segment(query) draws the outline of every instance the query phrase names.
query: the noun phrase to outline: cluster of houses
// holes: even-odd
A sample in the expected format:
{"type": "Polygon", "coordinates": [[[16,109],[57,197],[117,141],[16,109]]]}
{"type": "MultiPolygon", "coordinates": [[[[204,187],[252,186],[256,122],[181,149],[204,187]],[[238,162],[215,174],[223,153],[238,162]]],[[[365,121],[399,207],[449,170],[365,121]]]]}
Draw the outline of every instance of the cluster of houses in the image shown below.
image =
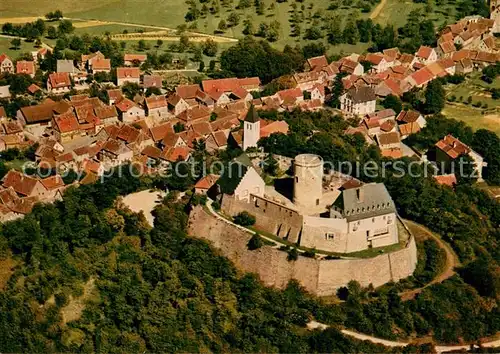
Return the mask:
{"type": "MultiPolygon", "coordinates": [[[[343,76],[344,94],[340,97],[341,111],[346,117],[357,116],[362,118],[359,126],[348,130],[348,134],[361,133],[369,143],[377,144],[383,156],[397,158],[416,154],[401,141],[425,127],[425,118],[417,111],[403,111],[398,114],[391,109],[376,111],[376,100],[391,94],[399,96],[414,87],[422,87],[435,78],[458,73],[463,73],[495,63],[500,58],[491,36],[492,20],[470,17],[446,27],[440,35],[437,48],[421,47],[415,55],[401,53],[395,48],[365,55],[353,54],[331,63],[323,56],[308,59],[304,71],[287,78],[291,88],[285,89],[266,97],[254,93],[262,90],[260,78],[228,78],[203,81],[199,84],[177,86],[175,93],[152,95],[138,94],[134,97],[125,97],[119,87],[128,82],[138,83],[145,93],[149,87],[163,88],[161,76],[143,74],[139,66],[147,60],[145,55],[125,54],[123,67],[116,68],[116,86],[107,90],[108,103],[84,93],[56,99],[46,98],[37,105],[19,108],[15,119],[7,117],[4,109],[0,106],[0,152],[12,148],[21,148],[38,143],[35,162],[37,166],[57,172],[48,179],[26,176],[12,170],[3,180],[0,190],[0,220],[12,219],[29,210],[36,201],[50,201],[56,199],[65,187],[63,180],[59,174],[71,170],[85,174],[80,183],[91,183],[109,169],[126,162],[137,163],[146,173],[154,173],[179,160],[186,161],[190,159],[194,150],[202,146],[209,152],[225,149],[228,145],[239,146],[244,150],[255,147],[260,139],[275,133],[288,133],[288,124],[283,121],[269,121],[259,118],[257,110],[292,110],[298,108],[311,111],[322,109],[333,81],[339,73],[347,73],[343,76]]],[[[112,71],[111,61],[99,52],[81,56],[81,61],[57,60],[57,71],[48,75],[46,91],[35,85],[28,87],[28,93],[32,94],[38,91],[59,94],[67,93],[73,88],[84,88],[88,75],[112,71]]],[[[35,76],[37,62],[47,54],[47,48],[33,54],[34,61],[19,60],[15,64],[5,55],[0,55],[0,73],[13,72],[35,76]]],[[[460,151],[470,154],[482,166],[482,160],[467,146],[460,151]]],[[[445,150],[444,143],[436,145],[452,160],[454,148],[445,150]]],[[[451,136],[443,139],[447,145],[463,146],[451,136]]]]}

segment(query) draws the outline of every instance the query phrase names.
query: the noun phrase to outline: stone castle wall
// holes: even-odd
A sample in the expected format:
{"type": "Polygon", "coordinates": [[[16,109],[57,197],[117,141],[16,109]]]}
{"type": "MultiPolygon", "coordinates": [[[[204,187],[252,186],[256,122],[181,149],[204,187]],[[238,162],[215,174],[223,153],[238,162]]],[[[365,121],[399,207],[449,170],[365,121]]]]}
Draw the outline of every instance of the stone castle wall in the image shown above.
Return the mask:
{"type": "Polygon", "coordinates": [[[415,269],[417,262],[416,244],[412,236],[405,248],[394,252],[367,259],[351,259],[323,260],[301,257],[296,261],[288,262],[286,253],[270,246],[264,246],[257,250],[251,251],[247,250],[247,244],[252,235],[208,213],[201,207],[196,207],[191,211],[189,226],[189,234],[209,241],[228,258],[242,271],[256,273],[266,286],[272,286],[283,289],[291,279],[296,279],[310,292],[319,296],[325,296],[335,294],[337,289],[346,285],[351,280],[356,280],[363,286],[373,285],[379,286],[390,281],[397,281],[412,274],[415,269]]]}
{"type": "Polygon", "coordinates": [[[241,201],[230,195],[224,195],[221,207],[223,212],[228,215],[233,216],[241,212],[246,211],[256,216],[256,222],[255,227],[260,230],[271,233],[289,241],[294,243],[298,242],[302,226],[303,218],[298,212],[279,203],[268,199],[251,194],[249,203],[243,200],[241,201]]]}

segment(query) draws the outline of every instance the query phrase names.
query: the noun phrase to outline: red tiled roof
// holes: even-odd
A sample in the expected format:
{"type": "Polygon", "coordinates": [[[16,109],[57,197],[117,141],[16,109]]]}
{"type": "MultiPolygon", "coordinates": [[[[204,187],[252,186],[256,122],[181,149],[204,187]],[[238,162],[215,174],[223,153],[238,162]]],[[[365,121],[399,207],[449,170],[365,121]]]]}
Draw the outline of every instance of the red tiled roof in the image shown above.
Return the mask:
{"type": "Polygon", "coordinates": [[[411,123],[402,124],[398,126],[400,133],[404,136],[408,136],[412,134],[418,133],[421,129],[419,125],[415,122],[411,122],[411,123]]]}
{"type": "Polygon", "coordinates": [[[438,175],[434,176],[434,178],[438,184],[442,185],[446,185],[450,187],[453,187],[457,182],[456,175],[454,174],[449,174],[445,175],[438,175]]]}
{"type": "Polygon", "coordinates": [[[216,183],[219,178],[219,176],[214,174],[208,174],[199,180],[195,185],[195,189],[202,189],[207,190],[211,188],[216,183]]]}
{"type": "Polygon", "coordinates": [[[274,133],[279,133],[288,134],[289,129],[289,125],[284,121],[275,121],[269,124],[268,124],[260,129],[260,137],[262,138],[267,137],[274,133]]]}
{"type": "Polygon", "coordinates": [[[307,59],[307,61],[309,65],[312,70],[318,70],[328,65],[328,62],[326,56],[322,55],[322,56],[315,57],[307,59]]]}
{"type": "Polygon", "coordinates": [[[290,99],[295,99],[301,97],[303,97],[303,92],[299,89],[301,88],[295,88],[291,89],[283,90],[277,92],[277,94],[281,100],[290,99]]]}
{"type": "Polygon", "coordinates": [[[191,149],[187,147],[177,147],[173,148],[169,148],[165,149],[162,153],[162,155],[166,160],[171,162],[175,162],[179,160],[186,161],[190,155],[191,151],[191,149]]]}
{"type": "Polygon", "coordinates": [[[382,156],[391,158],[395,159],[403,157],[403,154],[401,149],[399,148],[393,148],[389,149],[381,149],[381,154],[382,156]]]}
{"type": "Polygon", "coordinates": [[[49,191],[55,189],[60,188],[65,186],[64,182],[61,176],[59,175],[54,175],[41,180],[42,185],[49,191]]]}
{"type": "Polygon", "coordinates": [[[399,122],[409,123],[417,121],[421,114],[419,112],[411,110],[405,111],[406,110],[402,110],[398,115],[396,119],[399,122]]]}
{"type": "Polygon", "coordinates": [[[111,64],[110,59],[95,59],[92,63],[92,70],[111,70],[111,64]]]}
{"type": "Polygon", "coordinates": [[[27,61],[21,60],[23,61],[18,61],[16,64],[16,73],[21,74],[34,75],[35,73],[35,69],[34,62],[32,61],[27,61]]]}
{"type": "Polygon", "coordinates": [[[7,117],[6,112],[3,106],[0,106],[0,118],[5,117],[7,117]]]}
{"type": "Polygon", "coordinates": [[[7,188],[12,187],[16,192],[16,193],[20,194],[24,196],[29,196],[33,191],[37,184],[38,180],[30,176],[24,175],[20,172],[13,170],[9,170],[2,180],[3,186],[7,188]]]}
{"type": "Polygon", "coordinates": [[[49,74],[49,81],[52,88],[56,88],[69,87],[71,86],[71,82],[70,78],[69,73],[66,73],[63,72],[59,73],[53,73],[49,74]]]}
{"type": "Polygon", "coordinates": [[[160,149],[154,146],[147,146],[142,150],[141,154],[151,158],[153,159],[157,159],[161,156],[162,152],[160,149]]]}
{"type": "Polygon", "coordinates": [[[55,120],[56,127],[61,133],[65,133],[74,131],[79,129],[79,124],[77,119],[73,112],[69,112],[64,114],[57,116],[54,117],[54,122],[55,120]]]}
{"type": "Polygon", "coordinates": [[[0,64],[4,62],[4,61],[8,59],[8,60],[12,60],[7,56],[8,55],[2,54],[0,56],[0,64]]]}
{"type": "Polygon", "coordinates": [[[140,70],[139,68],[131,67],[119,67],[121,68],[117,68],[117,78],[119,79],[130,78],[139,79],[140,77],[140,70]]]}
{"type": "Polygon", "coordinates": [[[434,145],[447,154],[450,158],[454,159],[458,157],[463,154],[467,154],[472,150],[468,146],[462,143],[462,142],[451,135],[448,135],[434,145]]]}
{"type": "Polygon", "coordinates": [[[168,107],[167,101],[166,100],[164,96],[152,96],[145,99],[148,109],[157,109],[161,108],[168,107]]]}
{"type": "Polygon", "coordinates": [[[388,120],[386,121],[380,125],[380,129],[385,132],[389,132],[394,128],[396,124],[395,121],[391,120],[388,120]]]}
{"type": "Polygon", "coordinates": [[[423,85],[424,84],[432,80],[434,77],[431,71],[425,67],[424,67],[411,75],[417,86],[423,85]]]}
{"type": "Polygon", "coordinates": [[[425,46],[421,46],[416,54],[416,56],[421,58],[428,59],[432,53],[433,52],[433,48],[425,46]]]}
{"type": "Polygon", "coordinates": [[[151,88],[155,87],[157,88],[161,88],[163,85],[162,77],[158,75],[144,75],[143,80],[143,87],[146,88],[151,88]]]}
{"type": "Polygon", "coordinates": [[[147,55],[145,54],[125,54],[124,57],[124,61],[131,61],[129,62],[136,61],[143,62],[147,60],[147,55]]]}
{"type": "Polygon", "coordinates": [[[137,106],[135,103],[127,98],[123,98],[123,99],[116,103],[115,104],[116,108],[122,112],[125,112],[132,108],[137,106]]]}
{"type": "Polygon", "coordinates": [[[170,133],[173,133],[172,123],[164,123],[164,124],[150,128],[150,133],[154,141],[157,142],[161,140],[170,133]]]}
{"type": "Polygon", "coordinates": [[[33,94],[41,90],[41,88],[35,84],[31,84],[27,89],[27,91],[31,93],[32,94],[33,94]]]}
{"type": "Polygon", "coordinates": [[[439,44],[439,45],[441,49],[444,54],[448,54],[456,51],[456,48],[453,41],[451,40],[452,41],[443,42],[439,44]]]}
{"type": "Polygon", "coordinates": [[[177,95],[185,99],[195,98],[197,94],[198,90],[200,90],[200,86],[196,84],[192,84],[194,85],[181,85],[176,87],[176,91],[177,95]]]}

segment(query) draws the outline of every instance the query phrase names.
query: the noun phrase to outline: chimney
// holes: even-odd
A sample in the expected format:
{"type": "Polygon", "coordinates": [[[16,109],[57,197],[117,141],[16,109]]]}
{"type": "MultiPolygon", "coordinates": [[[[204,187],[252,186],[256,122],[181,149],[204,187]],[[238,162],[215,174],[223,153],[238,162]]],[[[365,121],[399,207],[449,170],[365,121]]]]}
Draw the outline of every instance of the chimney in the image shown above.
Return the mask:
{"type": "Polygon", "coordinates": [[[363,202],[364,193],[363,192],[363,188],[358,188],[356,189],[356,193],[357,201],[359,202],[363,202]]]}

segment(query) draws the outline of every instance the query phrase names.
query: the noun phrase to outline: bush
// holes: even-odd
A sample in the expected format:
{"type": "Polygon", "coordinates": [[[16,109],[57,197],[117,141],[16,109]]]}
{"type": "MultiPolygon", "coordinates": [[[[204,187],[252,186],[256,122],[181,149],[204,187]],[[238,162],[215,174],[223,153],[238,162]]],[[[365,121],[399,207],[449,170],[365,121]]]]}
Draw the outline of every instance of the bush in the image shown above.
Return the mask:
{"type": "Polygon", "coordinates": [[[255,216],[254,216],[249,213],[245,211],[243,211],[236,215],[233,219],[236,224],[243,226],[251,226],[255,224],[256,220],[255,216]]]}
{"type": "Polygon", "coordinates": [[[482,105],[483,104],[479,101],[472,104],[472,105],[477,108],[481,107],[482,105]]]}
{"type": "Polygon", "coordinates": [[[216,210],[220,210],[221,206],[219,202],[218,201],[214,201],[212,204],[213,209],[216,210]]]}
{"type": "Polygon", "coordinates": [[[298,259],[299,253],[297,249],[295,248],[293,248],[288,251],[287,261],[296,261],[298,259]]]}
{"type": "Polygon", "coordinates": [[[248,249],[251,250],[255,250],[260,248],[263,246],[263,242],[259,234],[257,233],[255,233],[249,241],[247,245],[248,249]]]}
{"type": "Polygon", "coordinates": [[[452,95],[448,97],[448,101],[451,102],[455,102],[456,100],[456,96],[454,95],[452,95]]]}

